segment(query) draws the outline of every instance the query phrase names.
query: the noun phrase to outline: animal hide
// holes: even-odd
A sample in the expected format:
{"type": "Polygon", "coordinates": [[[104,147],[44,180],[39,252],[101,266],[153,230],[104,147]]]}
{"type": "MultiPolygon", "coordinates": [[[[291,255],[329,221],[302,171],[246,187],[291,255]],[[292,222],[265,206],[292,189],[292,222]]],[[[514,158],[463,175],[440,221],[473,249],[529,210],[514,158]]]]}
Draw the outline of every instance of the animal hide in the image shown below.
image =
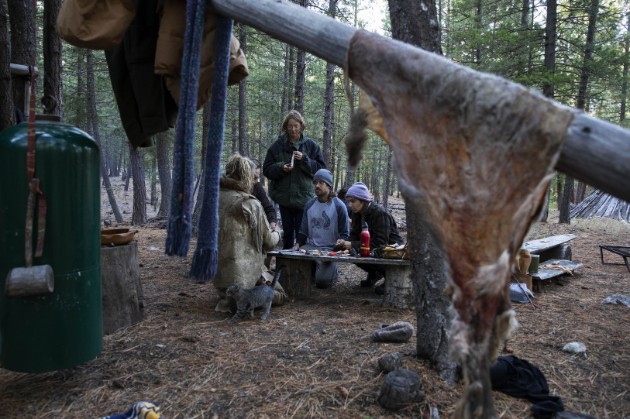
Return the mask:
{"type": "Polygon", "coordinates": [[[572,113],[535,93],[501,78],[457,66],[444,58],[404,43],[359,30],[352,36],[347,57],[348,76],[365,91],[380,114],[395,156],[400,186],[406,197],[423,199],[435,235],[442,245],[451,270],[452,301],[456,314],[452,324],[450,347],[452,355],[462,366],[466,388],[455,417],[495,417],[488,371],[492,362],[491,353],[501,346],[514,320],[506,285],[514,259],[550,181],[572,113]]]}

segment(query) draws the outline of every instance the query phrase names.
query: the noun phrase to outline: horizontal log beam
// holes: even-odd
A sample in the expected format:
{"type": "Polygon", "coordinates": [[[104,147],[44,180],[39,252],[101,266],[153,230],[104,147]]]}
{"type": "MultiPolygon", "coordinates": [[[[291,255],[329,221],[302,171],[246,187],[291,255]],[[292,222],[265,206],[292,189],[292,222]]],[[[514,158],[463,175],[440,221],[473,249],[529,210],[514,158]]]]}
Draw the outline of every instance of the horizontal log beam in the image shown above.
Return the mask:
{"type": "MultiPolygon", "coordinates": [[[[327,61],[343,68],[350,39],[356,29],[322,14],[312,12],[301,6],[281,0],[209,0],[209,4],[219,13],[262,31],[277,39],[307,51],[327,61]]],[[[563,147],[556,169],[586,183],[624,200],[630,201],[630,131],[575,110],[575,117],[567,132],[563,147]]]]}

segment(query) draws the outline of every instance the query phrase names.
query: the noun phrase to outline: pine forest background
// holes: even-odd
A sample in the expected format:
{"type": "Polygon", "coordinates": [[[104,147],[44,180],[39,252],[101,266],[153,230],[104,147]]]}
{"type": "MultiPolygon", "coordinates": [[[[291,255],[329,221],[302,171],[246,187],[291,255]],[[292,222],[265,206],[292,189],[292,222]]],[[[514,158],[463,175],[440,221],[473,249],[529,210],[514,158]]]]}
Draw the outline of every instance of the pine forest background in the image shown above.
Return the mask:
{"type": "MultiPolygon", "coordinates": [[[[629,5],[626,1],[582,0],[559,1],[517,0],[438,0],[438,21],[430,22],[441,27],[441,51],[447,58],[480,71],[493,73],[540,91],[561,103],[581,109],[597,117],[627,127],[626,108],[630,38],[628,32],[629,5]]],[[[391,150],[386,143],[371,132],[361,165],[354,171],[348,170],[344,141],[348,133],[351,112],[349,100],[357,101],[358,91],[352,86],[349,99],[345,89],[342,69],[270,37],[252,28],[236,24],[234,31],[246,55],[250,74],[244,82],[229,88],[228,106],[222,162],[235,152],[263,161],[267,148],[278,136],[283,114],[291,108],[303,112],[307,125],[305,133],[321,145],[328,166],[334,174],[335,190],[359,180],[366,183],[378,201],[387,205],[387,197],[398,194],[391,150]]],[[[92,135],[102,145],[104,187],[112,189],[107,177],[122,176],[134,191],[133,224],[144,224],[147,220],[147,204],[159,208],[158,218],[168,215],[174,129],[155,136],[153,147],[130,149],[118,113],[103,51],[81,49],[62,43],[60,76],[61,98],[54,108],[37,109],[37,113],[54,113],[92,135]]],[[[323,13],[355,27],[366,27],[391,37],[388,7],[409,8],[420,1],[325,0],[297,0],[299,4],[316,13],[323,13]],[[379,5],[385,13],[368,14],[379,5]]],[[[553,207],[579,202],[586,196],[588,187],[558,173],[551,187],[549,203],[553,207]]],[[[38,69],[45,69],[47,44],[52,36],[47,8],[59,6],[60,0],[37,1],[36,22],[38,69]]],[[[14,45],[19,19],[28,19],[28,13],[18,11],[30,2],[0,1],[1,19],[15,33],[9,33],[14,45]]],[[[201,179],[208,110],[206,106],[197,113],[195,151],[197,159],[197,178],[201,179]]],[[[27,56],[13,47],[9,62],[27,64],[27,56]]],[[[41,70],[37,85],[37,98],[45,97],[45,79],[41,70]]],[[[121,215],[113,204],[116,222],[121,215]]]]}

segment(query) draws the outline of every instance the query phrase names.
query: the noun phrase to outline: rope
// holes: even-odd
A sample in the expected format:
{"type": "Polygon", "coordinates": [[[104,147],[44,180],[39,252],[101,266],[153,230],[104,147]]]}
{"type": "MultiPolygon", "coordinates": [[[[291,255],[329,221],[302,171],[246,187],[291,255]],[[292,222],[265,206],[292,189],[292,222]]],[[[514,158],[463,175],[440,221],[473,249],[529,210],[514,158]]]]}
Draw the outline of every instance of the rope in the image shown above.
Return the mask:
{"type": "Polygon", "coordinates": [[[171,198],[171,208],[169,216],[165,249],[167,255],[187,256],[192,232],[192,216],[194,189],[194,153],[193,149],[195,130],[197,95],[199,81],[200,51],[206,2],[205,0],[186,1],[186,23],[181,73],[181,89],[179,103],[180,107],[177,120],[173,162],[173,184],[171,198]]]}
{"type": "Polygon", "coordinates": [[[211,94],[209,126],[205,160],[205,171],[204,176],[205,188],[199,222],[197,246],[193,259],[189,275],[201,282],[207,282],[216,275],[218,262],[218,240],[219,224],[218,207],[220,168],[224,131],[227,96],[227,85],[229,72],[230,54],[230,46],[233,22],[231,19],[219,15],[216,36],[215,64],[211,94]]]}

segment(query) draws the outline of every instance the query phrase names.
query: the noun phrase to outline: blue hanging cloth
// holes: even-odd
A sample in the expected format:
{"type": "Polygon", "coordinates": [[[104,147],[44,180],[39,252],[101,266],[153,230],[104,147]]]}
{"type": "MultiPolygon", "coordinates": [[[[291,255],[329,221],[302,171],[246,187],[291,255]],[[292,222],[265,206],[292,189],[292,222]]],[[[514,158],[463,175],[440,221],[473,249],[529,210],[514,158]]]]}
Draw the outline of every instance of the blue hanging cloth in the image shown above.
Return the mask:
{"type": "Polygon", "coordinates": [[[200,52],[206,3],[206,0],[186,1],[186,21],[181,71],[181,87],[174,148],[171,203],[165,247],[165,253],[169,255],[186,256],[192,234],[192,217],[194,186],[194,141],[198,84],[199,86],[200,52]]]}
{"type": "Polygon", "coordinates": [[[221,160],[227,102],[227,89],[230,59],[230,48],[233,20],[219,15],[216,36],[215,65],[211,92],[209,125],[205,161],[204,181],[205,185],[198,229],[197,247],[193,259],[189,275],[201,282],[207,282],[216,275],[218,262],[218,244],[219,222],[218,209],[221,160]]]}

